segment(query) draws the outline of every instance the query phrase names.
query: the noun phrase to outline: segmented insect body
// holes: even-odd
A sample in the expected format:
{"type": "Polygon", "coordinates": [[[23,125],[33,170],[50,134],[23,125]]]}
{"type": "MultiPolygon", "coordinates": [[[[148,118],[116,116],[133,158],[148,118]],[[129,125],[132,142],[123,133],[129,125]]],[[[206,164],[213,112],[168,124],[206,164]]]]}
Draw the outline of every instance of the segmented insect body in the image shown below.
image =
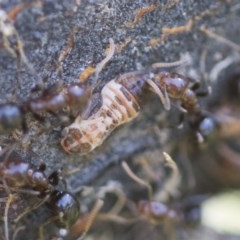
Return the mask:
{"type": "Polygon", "coordinates": [[[161,71],[153,73],[151,72],[133,72],[124,74],[108,82],[103,88],[101,92],[102,104],[98,111],[94,113],[87,119],[82,119],[80,115],[76,118],[75,122],[63,130],[63,139],[60,141],[62,146],[66,152],[77,152],[81,154],[86,154],[102,144],[102,143],[116,127],[117,127],[136,118],[140,110],[141,100],[144,94],[149,90],[153,91],[154,93],[158,94],[165,108],[169,109],[170,105],[169,98],[181,101],[182,107],[190,113],[195,113],[199,111],[199,108],[195,92],[189,88],[189,83],[188,79],[176,73],[172,73],[161,71]]]}
{"type": "Polygon", "coordinates": [[[78,106],[78,112],[84,106],[85,106],[91,94],[90,89],[86,84],[73,84],[69,86],[64,87],[59,91],[52,92],[51,90],[44,91],[40,97],[32,98],[29,99],[25,102],[17,104],[18,103],[8,103],[0,105],[0,133],[10,132],[16,129],[22,128],[25,131],[27,127],[25,117],[27,113],[31,113],[36,116],[39,114],[48,112],[52,113],[62,109],[65,107],[69,107],[74,108],[74,106],[78,106]]]}
{"type": "Polygon", "coordinates": [[[187,153],[193,169],[191,175],[194,176],[194,188],[199,192],[215,192],[224,190],[227,188],[239,188],[240,184],[240,179],[239,175],[240,167],[240,150],[239,139],[240,129],[239,106],[239,92],[240,74],[237,67],[237,71],[231,68],[227,71],[227,75],[219,79],[216,85],[212,85],[215,89],[214,93],[207,103],[208,111],[203,111],[199,114],[191,116],[189,119],[189,131],[184,133],[186,137],[185,144],[180,151],[183,151],[187,153]],[[194,140],[196,144],[191,144],[194,140]]]}
{"type": "MultiPolygon", "coordinates": [[[[86,120],[82,120],[80,115],[75,121],[75,122],[63,131],[63,135],[67,135],[61,142],[64,149],[68,152],[76,152],[85,153],[93,150],[96,146],[100,145],[111,132],[113,130],[118,126],[133,119],[138,115],[140,108],[138,102],[134,96],[120,81],[123,78],[119,78],[119,79],[111,81],[104,86],[101,92],[102,102],[102,106],[96,113],[92,115],[86,120]]],[[[138,91],[142,89],[136,86],[136,89],[133,88],[133,91],[138,91]]]]}
{"type": "Polygon", "coordinates": [[[45,166],[44,164],[40,165],[40,167],[35,169],[30,166],[30,164],[22,159],[19,154],[18,154],[14,151],[10,152],[12,153],[6,153],[1,155],[0,158],[0,174],[2,181],[3,181],[10,187],[16,187],[21,188],[25,187],[30,188],[34,190],[39,191],[39,194],[45,194],[53,189],[53,185],[49,182],[50,177],[48,178],[45,174],[45,166]]]}
{"type": "Polygon", "coordinates": [[[46,199],[42,202],[51,210],[54,217],[57,217],[56,223],[59,227],[68,229],[76,222],[80,215],[80,206],[78,201],[74,195],[66,191],[61,191],[56,189],[57,185],[59,182],[59,172],[57,171],[53,172],[48,178],[45,173],[45,164],[40,165],[38,168],[34,168],[26,161],[15,151],[3,151],[0,156],[0,182],[4,183],[7,188],[8,186],[12,190],[17,192],[23,190],[27,192],[29,190],[33,190],[37,192],[40,199],[46,199]]]}
{"type": "MultiPolygon", "coordinates": [[[[198,100],[196,92],[191,88],[191,80],[177,73],[172,72],[160,71],[156,72],[153,76],[153,81],[162,92],[165,92],[165,97],[168,98],[168,97],[181,102],[181,106],[190,114],[196,114],[200,112],[201,111],[200,107],[198,103],[198,100]]],[[[153,91],[156,92],[155,88],[153,91]]]]}
{"type": "Polygon", "coordinates": [[[58,214],[59,215],[59,219],[57,222],[59,227],[63,227],[67,229],[71,229],[69,228],[76,222],[80,215],[80,206],[78,201],[74,195],[68,192],[64,191],[62,191],[54,190],[51,194],[47,202],[46,203],[48,207],[54,214],[58,214]]]}
{"type": "Polygon", "coordinates": [[[149,221],[153,224],[158,224],[166,220],[166,219],[170,220],[175,221],[179,218],[176,212],[172,209],[168,207],[164,204],[160,202],[150,201],[145,200],[141,200],[138,204],[138,210],[141,216],[143,216],[149,221]]]}
{"type": "Polygon", "coordinates": [[[90,95],[90,88],[85,84],[80,83],[78,84],[73,84],[69,86],[66,87],[62,87],[62,89],[56,93],[55,89],[48,89],[45,91],[43,93],[40,97],[36,98],[29,99],[25,104],[24,108],[28,111],[34,113],[40,113],[45,112],[56,111],[68,106],[72,107],[76,105],[80,106],[84,106],[88,100],[90,95]]]}

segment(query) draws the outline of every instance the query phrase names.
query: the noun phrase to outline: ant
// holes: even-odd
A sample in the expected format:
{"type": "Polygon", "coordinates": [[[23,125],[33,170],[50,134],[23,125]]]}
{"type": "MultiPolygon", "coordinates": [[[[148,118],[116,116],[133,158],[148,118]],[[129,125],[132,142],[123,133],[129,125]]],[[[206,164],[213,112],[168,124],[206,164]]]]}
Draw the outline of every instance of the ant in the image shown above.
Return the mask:
{"type": "Polygon", "coordinates": [[[191,142],[194,140],[197,144],[186,144],[187,153],[192,164],[193,174],[196,179],[197,186],[194,187],[199,191],[206,192],[213,192],[220,191],[226,188],[239,187],[240,183],[239,173],[240,169],[239,154],[239,135],[240,131],[239,108],[238,104],[240,93],[239,89],[240,77],[240,72],[230,69],[230,74],[218,82],[215,96],[208,101],[209,112],[205,111],[193,116],[189,120],[189,131],[187,135],[191,142]]]}
{"type": "Polygon", "coordinates": [[[117,77],[106,84],[101,91],[101,106],[97,111],[90,113],[88,119],[82,119],[79,114],[74,123],[64,129],[62,133],[63,137],[61,144],[64,150],[69,153],[75,153],[86,154],[102,144],[102,143],[110,134],[117,127],[136,118],[140,112],[141,100],[148,91],[152,91],[158,95],[166,110],[170,110],[170,98],[181,102],[180,108],[182,112],[187,112],[190,114],[196,114],[200,112],[200,108],[195,90],[196,86],[190,87],[190,79],[187,78],[177,73],[164,71],[157,69],[149,71],[139,71],[126,73],[117,77]]]}
{"type": "MultiPolygon", "coordinates": [[[[127,163],[123,161],[122,166],[125,171],[128,175],[131,178],[137,183],[146,187],[148,191],[148,200],[142,200],[138,202],[137,207],[138,210],[140,215],[141,216],[147,219],[152,223],[154,224],[158,224],[162,220],[166,219],[173,220],[177,220],[177,213],[166,205],[160,202],[152,201],[153,190],[152,189],[151,185],[147,182],[146,182],[134,174],[134,173],[130,168],[127,163]]],[[[180,175],[179,170],[176,164],[169,155],[165,152],[163,152],[164,157],[166,162],[166,166],[170,167],[172,171],[170,178],[172,178],[175,182],[172,187],[176,188],[179,183],[180,179],[180,175]]],[[[166,190],[164,186],[162,191],[166,191],[166,190]]],[[[167,191],[175,191],[169,189],[167,191]]],[[[160,193],[159,195],[164,195],[160,193]]]]}
{"type": "MultiPolygon", "coordinates": [[[[52,211],[53,217],[59,227],[63,227],[69,229],[76,221],[79,217],[80,213],[80,208],[79,203],[75,196],[70,193],[66,191],[61,191],[56,189],[56,186],[59,182],[59,172],[55,171],[47,177],[45,173],[46,168],[45,164],[41,164],[38,168],[34,168],[26,161],[15,151],[6,151],[6,149],[3,149],[0,158],[0,174],[1,178],[0,180],[8,191],[13,191],[27,193],[35,193],[39,199],[43,199],[35,208],[39,207],[43,203],[52,211]]],[[[25,214],[29,212],[32,208],[30,210],[26,211],[15,219],[15,222],[18,222],[25,214]]]]}
{"type": "Polygon", "coordinates": [[[38,97],[29,99],[25,102],[21,104],[13,103],[6,103],[0,105],[0,133],[12,131],[16,129],[21,128],[25,131],[27,130],[25,115],[30,112],[38,119],[41,119],[40,114],[46,112],[53,113],[64,108],[64,107],[71,106],[71,107],[78,106],[78,110],[79,109],[86,104],[90,95],[90,89],[86,84],[80,83],[76,83],[71,85],[63,87],[57,92],[52,92],[53,88],[43,91],[42,95],[38,97]]]}
{"type": "MultiPolygon", "coordinates": [[[[152,226],[161,226],[169,233],[173,234],[173,225],[181,221],[183,217],[179,212],[172,207],[159,201],[153,201],[152,198],[153,193],[152,186],[147,182],[137,176],[130,168],[127,163],[123,161],[122,166],[125,171],[129,177],[139,184],[147,188],[148,192],[148,200],[142,199],[136,203],[131,201],[127,199],[123,191],[119,188],[112,189],[114,194],[115,192],[118,197],[119,195],[119,201],[108,213],[100,213],[98,217],[99,221],[110,221],[126,225],[137,223],[142,221],[151,223],[152,226]],[[126,213],[120,214],[120,212],[127,207],[134,216],[135,217],[126,217],[126,213]],[[121,205],[120,207],[116,205],[121,205]]],[[[167,153],[164,153],[166,164],[173,170],[170,177],[179,178],[179,171],[175,163],[167,153]]],[[[164,187],[162,191],[167,191],[164,187]]],[[[176,238],[169,238],[168,235],[168,239],[174,239],[176,238]]]]}
{"type": "Polygon", "coordinates": [[[32,168],[30,164],[24,160],[17,152],[13,151],[9,152],[1,153],[0,158],[0,170],[1,180],[7,187],[12,188],[21,188],[26,187],[35,190],[39,193],[39,196],[45,196],[49,192],[53,191],[54,185],[58,184],[57,172],[52,173],[48,178],[45,173],[46,166],[43,162],[37,169],[32,168]]]}

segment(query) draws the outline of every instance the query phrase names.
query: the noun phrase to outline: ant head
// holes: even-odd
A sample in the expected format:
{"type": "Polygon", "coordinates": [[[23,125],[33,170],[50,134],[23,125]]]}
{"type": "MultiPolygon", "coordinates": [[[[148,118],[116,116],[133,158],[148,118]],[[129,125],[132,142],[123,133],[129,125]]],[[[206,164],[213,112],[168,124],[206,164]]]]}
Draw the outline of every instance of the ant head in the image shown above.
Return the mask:
{"type": "Polygon", "coordinates": [[[67,127],[63,129],[62,133],[63,139],[61,140],[61,144],[65,151],[70,153],[77,152],[81,154],[84,154],[89,152],[92,148],[91,144],[88,141],[88,140],[81,132],[78,128],[78,126],[77,125],[75,129],[74,127],[75,123],[72,124],[73,127],[71,128],[67,127]]]}
{"type": "Polygon", "coordinates": [[[80,207],[79,203],[75,197],[70,193],[69,192],[54,190],[51,194],[49,200],[47,201],[47,205],[52,212],[59,215],[59,219],[58,224],[62,227],[69,229],[76,221],[79,217],[80,213],[80,207]]]}
{"type": "Polygon", "coordinates": [[[60,172],[59,171],[55,171],[51,173],[48,178],[49,183],[54,186],[57,186],[59,182],[60,178],[60,172]]]}
{"type": "Polygon", "coordinates": [[[161,218],[167,215],[168,210],[167,206],[159,202],[155,202],[153,201],[151,202],[143,200],[138,203],[138,207],[140,212],[145,215],[149,215],[155,218],[161,218]]]}
{"type": "Polygon", "coordinates": [[[41,166],[40,169],[35,170],[31,169],[28,170],[29,181],[31,182],[34,189],[35,190],[40,192],[40,196],[41,194],[45,195],[45,192],[49,192],[50,191],[48,178],[47,177],[44,171],[46,169],[41,169],[41,166]]]}
{"type": "Polygon", "coordinates": [[[32,184],[34,185],[34,189],[40,192],[40,197],[44,197],[50,192],[54,190],[55,186],[56,186],[59,184],[60,176],[59,177],[60,171],[54,171],[51,175],[47,177],[45,173],[46,166],[44,163],[40,165],[38,169],[34,171],[31,169],[29,170],[29,174],[31,177],[32,184]]]}

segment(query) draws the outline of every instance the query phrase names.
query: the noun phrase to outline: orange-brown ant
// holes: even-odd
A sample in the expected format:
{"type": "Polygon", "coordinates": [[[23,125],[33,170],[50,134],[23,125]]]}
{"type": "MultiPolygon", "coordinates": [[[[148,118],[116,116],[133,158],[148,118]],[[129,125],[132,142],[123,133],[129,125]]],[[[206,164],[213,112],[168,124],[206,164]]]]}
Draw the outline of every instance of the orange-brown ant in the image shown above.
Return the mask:
{"type": "Polygon", "coordinates": [[[26,130],[27,127],[25,117],[27,113],[32,113],[36,118],[40,118],[40,114],[48,112],[53,113],[66,107],[74,108],[74,106],[78,106],[78,111],[83,106],[85,106],[89,98],[90,94],[90,88],[85,84],[80,83],[76,83],[69,86],[64,87],[59,91],[54,93],[49,90],[43,92],[41,96],[35,98],[31,98],[26,101],[22,103],[6,103],[0,105],[0,133],[9,132],[19,128],[26,130]]]}
{"type": "Polygon", "coordinates": [[[239,176],[240,166],[239,156],[240,152],[239,139],[240,130],[239,107],[239,101],[240,93],[239,89],[240,79],[240,72],[230,68],[229,74],[226,78],[220,79],[215,87],[214,95],[208,100],[208,112],[204,111],[189,118],[189,131],[185,132],[187,138],[184,148],[179,151],[185,151],[191,161],[192,169],[195,180],[195,188],[200,192],[215,192],[227,188],[240,187],[240,180],[239,176]],[[195,141],[197,144],[189,144],[191,142],[195,141]]]}
{"type": "MultiPolygon", "coordinates": [[[[6,189],[11,192],[22,193],[36,194],[39,199],[42,200],[40,205],[44,203],[48,207],[52,213],[54,219],[59,227],[69,229],[76,221],[79,217],[80,213],[80,208],[79,203],[75,196],[68,192],[59,190],[56,187],[59,181],[59,172],[55,171],[47,177],[45,173],[45,164],[42,164],[37,168],[32,167],[30,163],[25,160],[15,151],[6,151],[6,149],[3,149],[0,156],[0,181],[6,189]]],[[[17,221],[30,211],[26,211],[18,217],[16,221],[17,221]]]]}
{"type": "Polygon", "coordinates": [[[15,151],[8,152],[7,151],[0,154],[0,172],[1,180],[7,187],[12,188],[23,188],[25,187],[30,189],[35,190],[41,195],[43,196],[50,192],[54,190],[54,185],[58,185],[58,174],[59,173],[55,172],[48,177],[46,176],[45,171],[46,167],[43,162],[38,168],[34,168],[26,161],[15,151]]]}
{"type": "MultiPolygon", "coordinates": [[[[158,224],[162,221],[167,219],[172,221],[178,219],[177,213],[166,205],[165,204],[158,201],[153,201],[152,198],[152,188],[150,184],[137,176],[135,174],[130,168],[126,162],[122,162],[122,166],[125,171],[128,175],[130,177],[135,181],[140,184],[144,186],[148,189],[148,200],[142,200],[138,202],[137,207],[140,216],[147,219],[149,221],[154,224],[158,224]]],[[[171,168],[172,172],[171,176],[169,177],[174,180],[174,184],[172,185],[178,185],[180,180],[180,177],[179,170],[176,164],[169,155],[165,152],[163,152],[166,161],[166,165],[171,168]]],[[[165,187],[163,187],[162,191],[166,191],[165,187]]],[[[177,186],[171,186],[175,188],[177,186]]]]}
{"type": "Polygon", "coordinates": [[[102,143],[116,127],[132,120],[138,116],[143,96],[149,91],[156,93],[160,98],[166,110],[170,110],[170,99],[171,99],[181,102],[181,110],[190,114],[196,114],[200,112],[200,108],[195,90],[190,87],[191,83],[189,79],[177,73],[169,72],[157,69],[154,69],[150,71],[139,71],[126,73],[117,77],[106,84],[101,91],[101,106],[98,110],[91,113],[87,119],[82,119],[80,115],[76,118],[75,122],[63,130],[63,139],[61,140],[61,144],[65,151],[70,153],[77,152],[81,154],[86,154],[102,144],[102,143]]]}
{"type": "MultiPolygon", "coordinates": [[[[148,233],[158,237],[155,239],[176,239],[176,225],[181,224],[194,224],[198,223],[200,218],[199,209],[199,205],[207,196],[191,196],[183,199],[178,196],[180,201],[175,201],[170,197],[167,202],[163,202],[158,199],[153,200],[152,197],[153,190],[151,184],[136,175],[130,168],[126,162],[122,162],[122,166],[129,177],[139,184],[147,188],[148,192],[148,199],[143,199],[136,202],[132,200],[128,199],[123,189],[115,186],[112,189],[108,188],[108,192],[115,194],[118,199],[117,203],[113,206],[109,212],[99,214],[97,219],[100,221],[108,221],[123,225],[135,225],[128,229],[127,239],[145,239],[147,235],[145,231],[151,230],[148,233]],[[135,234],[134,230],[136,226],[137,231],[135,234]]],[[[179,170],[176,165],[168,154],[164,153],[166,159],[166,163],[172,170],[171,176],[169,178],[175,178],[179,174],[179,170]]],[[[153,197],[157,199],[159,195],[170,194],[169,190],[165,184],[160,190],[160,192],[164,191],[164,194],[157,194],[153,197]]],[[[173,194],[176,190],[172,189],[171,197],[174,197],[173,194]]]]}

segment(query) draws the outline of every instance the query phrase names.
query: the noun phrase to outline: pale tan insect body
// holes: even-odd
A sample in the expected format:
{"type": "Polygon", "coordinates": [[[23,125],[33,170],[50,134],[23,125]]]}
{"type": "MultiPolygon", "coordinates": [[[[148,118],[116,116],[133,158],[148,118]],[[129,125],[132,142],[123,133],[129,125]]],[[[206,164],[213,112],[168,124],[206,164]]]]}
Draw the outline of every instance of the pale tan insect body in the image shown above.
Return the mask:
{"type": "Polygon", "coordinates": [[[104,86],[101,92],[102,101],[102,105],[100,109],[86,120],[81,119],[81,116],[77,117],[74,123],[69,126],[65,128],[63,133],[65,136],[61,142],[61,143],[66,152],[78,152],[83,153],[88,152],[92,150],[101,144],[112,131],[118,126],[122,124],[130,121],[138,115],[140,108],[136,100],[128,90],[114,80],[112,80],[104,86]],[[128,93],[126,96],[126,92],[128,93]]]}
{"type": "Polygon", "coordinates": [[[200,114],[201,109],[198,103],[197,95],[191,87],[189,79],[177,73],[164,71],[160,69],[156,69],[153,71],[136,71],[123,74],[107,83],[103,88],[101,92],[101,106],[98,111],[92,114],[86,119],[82,119],[79,115],[74,123],[67,127],[63,131],[63,137],[61,144],[65,151],[70,152],[77,152],[81,154],[86,154],[102,144],[102,143],[114,129],[122,124],[133,120],[138,114],[140,110],[140,103],[144,102],[143,96],[150,91],[158,95],[165,109],[169,110],[171,105],[170,98],[177,102],[180,110],[185,113],[192,114],[200,114]]]}

